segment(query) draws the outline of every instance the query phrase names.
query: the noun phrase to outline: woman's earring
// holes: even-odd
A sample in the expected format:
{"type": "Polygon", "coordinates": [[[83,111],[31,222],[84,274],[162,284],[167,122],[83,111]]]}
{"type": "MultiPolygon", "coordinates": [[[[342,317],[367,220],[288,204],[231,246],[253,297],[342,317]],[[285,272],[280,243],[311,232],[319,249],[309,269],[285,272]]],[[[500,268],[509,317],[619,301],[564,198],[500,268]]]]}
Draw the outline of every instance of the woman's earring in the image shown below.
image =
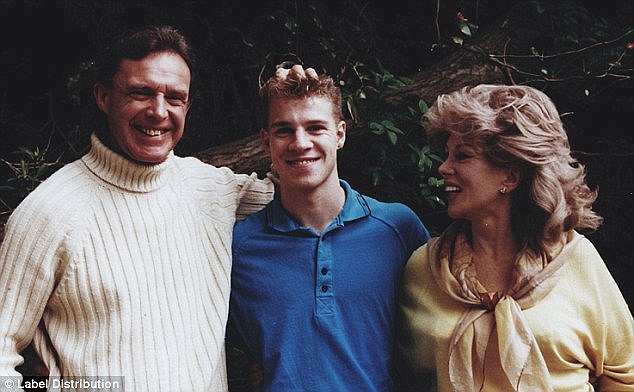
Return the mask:
{"type": "Polygon", "coordinates": [[[502,194],[506,194],[507,193],[507,189],[504,185],[500,190],[499,188],[499,192],[502,194]]]}

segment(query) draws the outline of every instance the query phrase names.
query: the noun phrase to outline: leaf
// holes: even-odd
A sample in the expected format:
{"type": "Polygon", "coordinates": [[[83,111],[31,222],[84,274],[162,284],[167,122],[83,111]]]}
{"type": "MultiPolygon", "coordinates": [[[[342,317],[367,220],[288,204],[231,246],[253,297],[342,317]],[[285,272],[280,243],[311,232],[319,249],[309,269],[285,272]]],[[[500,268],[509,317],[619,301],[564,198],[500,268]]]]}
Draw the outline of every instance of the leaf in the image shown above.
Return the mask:
{"type": "Polygon", "coordinates": [[[467,24],[469,27],[472,36],[474,34],[478,31],[479,26],[469,22],[467,22],[467,24]]]}
{"type": "Polygon", "coordinates": [[[18,151],[16,151],[16,153],[20,153],[27,156],[32,160],[34,160],[35,157],[33,152],[27,148],[25,147],[18,147],[18,151]]]}
{"type": "Polygon", "coordinates": [[[437,204],[442,206],[446,206],[445,202],[436,195],[433,195],[428,197],[424,200],[427,200],[433,206],[434,203],[438,203],[437,204]]]}
{"type": "Polygon", "coordinates": [[[380,180],[380,174],[377,170],[373,170],[371,174],[372,178],[372,182],[373,186],[377,186],[379,184],[380,180]]]}
{"type": "Polygon", "coordinates": [[[420,112],[423,114],[427,112],[429,108],[427,103],[423,100],[421,100],[423,99],[419,100],[418,105],[420,112]]]}
{"type": "Polygon", "coordinates": [[[358,118],[357,115],[357,111],[356,106],[352,97],[348,97],[346,100],[346,103],[348,111],[353,121],[356,123],[358,118]]]}
{"type": "Polygon", "coordinates": [[[392,132],[393,131],[389,131],[387,132],[390,142],[393,144],[391,145],[395,145],[397,141],[397,137],[396,133],[392,132]]]}
{"type": "Polygon", "coordinates": [[[464,42],[462,38],[457,36],[453,36],[451,37],[453,42],[459,45],[463,45],[463,41],[464,42]]]}
{"type": "Polygon", "coordinates": [[[539,2],[534,2],[535,8],[537,12],[537,13],[542,14],[545,12],[545,7],[539,2]]]}
{"type": "Polygon", "coordinates": [[[49,170],[49,167],[44,165],[43,165],[39,167],[37,171],[36,176],[37,179],[41,179],[46,175],[49,170]]]}
{"type": "Polygon", "coordinates": [[[428,185],[435,187],[439,187],[443,185],[444,185],[444,179],[439,179],[435,177],[429,177],[428,180],[428,185]]]}
{"type": "Polygon", "coordinates": [[[460,31],[464,34],[469,37],[472,35],[471,30],[468,24],[464,23],[460,23],[460,31]]]}
{"type": "Polygon", "coordinates": [[[398,134],[404,135],[404,133],[400,128],[396,127],[394,123],[388,120],[385,120],[381,122],[385,128],[394,132],[398,134]]]}
{"type": "Polygon", "coordinates": [[[375,134],[380,135],[384,133],[385,131],[385,127],[381,124],[375,122],[371,122],[369,125],[370,130],[375,134]]]}

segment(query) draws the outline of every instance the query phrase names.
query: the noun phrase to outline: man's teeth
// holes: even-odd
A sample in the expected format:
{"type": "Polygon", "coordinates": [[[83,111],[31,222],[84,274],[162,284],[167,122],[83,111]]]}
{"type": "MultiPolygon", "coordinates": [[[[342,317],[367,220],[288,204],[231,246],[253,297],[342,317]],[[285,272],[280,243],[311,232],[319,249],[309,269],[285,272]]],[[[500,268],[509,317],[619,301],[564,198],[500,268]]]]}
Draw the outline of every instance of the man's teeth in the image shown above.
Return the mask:
{"type": "Polygon", "coordinates": [[[317,159],[304,159],[306,160],[300,160],[290,161],[288,162],[292,165],[306,165],[311,163],[317,161],[317,159]]]}
{"type": "Polygon", "coordinates": [[[461,190],[462,189],[456,186],[446,186],[444,190],[446,191],[444,192],[460,192],[461,190]]]}
{"type": "Polygon", "coordinates": [[[165,132],[165,131],[158,129],[146,129],[142,128],[141,131],[147,135],[152,136],[159,136],[163,133],[165,132]]]}

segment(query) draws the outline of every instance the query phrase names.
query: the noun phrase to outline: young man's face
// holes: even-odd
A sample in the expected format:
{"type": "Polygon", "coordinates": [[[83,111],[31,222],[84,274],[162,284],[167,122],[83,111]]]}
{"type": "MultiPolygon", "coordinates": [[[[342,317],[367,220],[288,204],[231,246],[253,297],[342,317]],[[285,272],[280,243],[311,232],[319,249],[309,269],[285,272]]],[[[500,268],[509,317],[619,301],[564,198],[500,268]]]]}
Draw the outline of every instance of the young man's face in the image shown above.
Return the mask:
{"type": "Polygon", "coordinates": [[[183,135],[186,115],[190,107],[189,92],[191,76],[189,68],[183,58],[173,52],[156,52],[140,60],[124,59],[113,79],[112,88],[97,83],[93,91],[98,105],[107,117],[113,148],[131,160],[144,164],[156,164],[164,161],[183,135]]]}
{"type": "Polygon", "coordinates": [[[272,162],[279,175],[280,185],[284,191],[313,191],[325,184],[338,186],[337,159],[337,150],[342,147],[345,141],[346,122],[334,118],[334,110],[331,101],[323,97],[317,96],[306,98],[290,99],[274,98],[270,103],[269,108],[268,129],[261,132],[265,149],[271,156],[272,162]]]}

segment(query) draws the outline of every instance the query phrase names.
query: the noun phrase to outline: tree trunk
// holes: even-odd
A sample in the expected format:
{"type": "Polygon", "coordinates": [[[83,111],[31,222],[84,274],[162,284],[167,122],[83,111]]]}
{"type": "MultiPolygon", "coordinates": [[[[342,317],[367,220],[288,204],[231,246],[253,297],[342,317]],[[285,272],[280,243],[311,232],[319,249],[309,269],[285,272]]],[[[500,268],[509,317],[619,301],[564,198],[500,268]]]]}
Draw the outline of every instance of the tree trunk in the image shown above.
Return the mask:
{"type": "MultiPolygon", "coordinates": [[[[244,173],[249,174],[255,171],[261,179],[270,170],[271,162],[269,155],[264,151],[259,133],[228,143],[206,149],[196,154],[196,157],[202,161],[213,165],[217,167],[225,166],[230,168],[237,173],[244,173]]],[[[349,125],[347,133],[347,142],[352,142],[360,136],[361,132],[361,128],[351,128],[349,125]]]]}
{"type": "MultiPolygon", "coordinates": [[[[499,13],[502,15],[499,22],[492,23],[486,31],[480,32],[475,40],[470,44],[447,49],[448,54],[431,68],[423,70],[413,77],[413,83],[397,90],[384,98],[389,105],[397,103],[406,96],[414,95],[420,97],[430,104],[434,101],[439,94],[451,92],[463,86],[507,81],[508,77],[498,63],[490,60],[486,54],[491,53],[503,53],[504,47],[507,40],[507,33],[501,28],[503,19],[521,16],[522,8],[526,6],[522,1],[499,13]]],[[[254,135],[226,144],[209,148],[196,154],[198,158],[215,166],[226,166],[238,173],[247,173],[256,172],[260,175],[264,175],[270,168],[270,159],[262,147],[259,135],[254,135]]],[[[359,134],[360,129],[349,127],[348,140],[359,134]]]]}
{"type": "Polygon", "coordinates": [[[231,168],[235,173],[246,173],[257,172],[261,177],[270,169],[270,158],[263,148],[259,134],[256,134],[225,144],[209,148],[195,155],[204,162],[209,163],[217,167],[224,166],[231,168]]]}
{"type": "Polygon", "coordinates": [[[506,21],[513,18],[522,16],[527,5],[524,1],[509,5],[510,9],[500,10],[500,16],[498,20],[490,24],[487,30],[479,32],[473,42],[452,48],[443,48],[439,50],[449,50],[447,55],[428,69],[423,70],[413,77],[413,83],[398,90],[385,99],[389,102],[397,102],[404,97],[410,95],[415,95],[423,99],[430,104],[434,101],[438,95],[454,91],[464,86],[486,83],[502,83],[509,82],[509,76],[504,69],[500,67],[500,63],[491,59],[488,55],[492,53],[499,54],[504,53],[505,47],[508,41],[508,34],[502,26],[507,25],[506,21]]]}

